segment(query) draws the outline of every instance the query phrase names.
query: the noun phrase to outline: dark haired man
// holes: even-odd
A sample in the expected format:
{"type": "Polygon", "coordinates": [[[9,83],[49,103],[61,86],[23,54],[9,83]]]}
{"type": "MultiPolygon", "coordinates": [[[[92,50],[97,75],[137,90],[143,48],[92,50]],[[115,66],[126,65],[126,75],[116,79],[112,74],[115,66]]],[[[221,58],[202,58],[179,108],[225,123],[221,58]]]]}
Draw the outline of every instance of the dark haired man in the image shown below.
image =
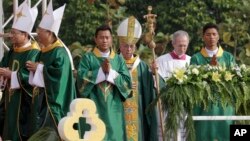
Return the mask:
{"type": "MultiPolygon", "coordinates": [[[[204,65],[208,64],[215,65],[222,65],[227,67],[228,68],[233,65],[235,64],[235,60],[232,54],[223,50],[221,46],[218,44],[219,38],[219,30],[217,25],[211,23],[207,23],[203,28],[203,38],[205,45],[201,50],[201,51],[195,54],[191,57],[191,64],[196,65],[204,65]]],[[[229,130],[230,124],[234,123],[231,121],[195,121],[196,139],[198,141],[216,141],[214,140],[223,141],[228,141],[230,136],[229,134],[229,130]]],[[[219,103],[221,102],[218,99],[218,104],[211,103],[208,107],[208,109],[204,110],[204,107],[195,107],[194,111],[194,115],[199,116],[204,115],[209,116],[218,115],[234,115],[234,108],[230,106],[227,106],[224,110],[222,107],[219,103]]]]}
{"type": "Polygon", "coordinates": [[[105,25],[97,28],[95,34],[95,40],[96,46],[91,53],[90,51],[84,55],[79,65],[78,72],[77,81],[81,97],[85,98],[89,98],[95,102],[97,108],[97,112],[105,124],[106,126],[106,134],[104,140],[107,141],[125,141],[126,137],[125,122],[124,117],[123,102],[129,95],[131,91],[131,80],[130,75],[124,60],[121,56],[117,54],[111,49],[112,45],[112,33],[111,28],[105,25]]]}

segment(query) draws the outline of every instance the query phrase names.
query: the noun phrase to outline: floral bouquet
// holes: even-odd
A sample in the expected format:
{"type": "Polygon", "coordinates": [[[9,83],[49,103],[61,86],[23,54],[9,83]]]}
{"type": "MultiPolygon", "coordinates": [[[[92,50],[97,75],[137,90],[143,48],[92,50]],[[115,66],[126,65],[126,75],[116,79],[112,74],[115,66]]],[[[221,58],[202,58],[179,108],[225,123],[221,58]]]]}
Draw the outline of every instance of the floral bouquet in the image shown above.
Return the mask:
{"type": "Polygon", "coordinates": [[[185,125],[187,136],[187,140],[194,140],[195,136],[194,132],[194,128],[192,116],[192,113],[194,106],[202,106],[206,110],[209,103],[220,103],[224,109],[227,105],[231,105],[236,108],[236,113],[242,115],[246,115],[250,113],[249,109],[246,109],[250,102],[250,68],[243,64],[239,66],[235,65],[230,68],[226,68],[225,66],[217,66],[205,65],[199,66],[195,65],[191,65],[186,68],[180,69],[176,69],[173,73],[171,77],[166,80],[166,87],[162,89],[160,97],[162,102],[162,107],[164,111],[167,111],[167,116],[165,120],[165,130],[168,138],[177,138],[177,130],[179,127],[181,121],[185,121],[185,125]]]}

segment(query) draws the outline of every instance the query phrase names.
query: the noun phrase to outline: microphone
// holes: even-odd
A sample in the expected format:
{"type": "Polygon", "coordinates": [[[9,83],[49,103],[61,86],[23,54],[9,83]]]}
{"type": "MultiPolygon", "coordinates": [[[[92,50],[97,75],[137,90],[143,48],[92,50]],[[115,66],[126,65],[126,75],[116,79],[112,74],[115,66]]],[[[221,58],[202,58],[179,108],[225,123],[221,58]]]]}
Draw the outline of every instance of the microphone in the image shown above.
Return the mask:
{"type": "Polygon", "coordinates": [[[0,37],[4,38],[8,38],[11,37],[10,33],[0,33],[0,37]]]}

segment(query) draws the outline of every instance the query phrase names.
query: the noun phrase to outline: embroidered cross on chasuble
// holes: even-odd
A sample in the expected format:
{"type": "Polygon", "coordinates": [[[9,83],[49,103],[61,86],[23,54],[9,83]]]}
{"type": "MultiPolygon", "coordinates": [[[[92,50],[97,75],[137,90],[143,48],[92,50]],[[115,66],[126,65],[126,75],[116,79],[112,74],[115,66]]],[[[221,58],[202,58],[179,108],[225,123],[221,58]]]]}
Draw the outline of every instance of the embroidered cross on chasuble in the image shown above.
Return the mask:
{"type": "Polygon", "coordinates": [[[102,92],[104,96],[105,101],[106,103],[107,97],[112,91],[111,92],[112,88],[112,84],[106,81],[104,81],[98,84],[98,85],[102,92]]]}

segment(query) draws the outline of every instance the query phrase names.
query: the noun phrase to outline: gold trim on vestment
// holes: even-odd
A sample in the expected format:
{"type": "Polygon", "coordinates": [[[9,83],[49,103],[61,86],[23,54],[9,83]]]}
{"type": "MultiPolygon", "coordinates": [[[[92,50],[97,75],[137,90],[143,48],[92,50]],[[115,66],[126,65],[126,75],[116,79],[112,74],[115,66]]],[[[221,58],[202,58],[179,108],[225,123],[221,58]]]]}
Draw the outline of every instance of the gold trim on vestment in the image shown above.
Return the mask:
{"type": "Polygon", "coordinates": [[[57,47],[64,47],[62,43],[58,40],[55,40],[57,41],[52,44],[46,47],[41,48],[41,52],[44,53],[49,51],[57,47]]]}
{"type": "MultiPolygon", "coordinates": [[[[221,46],[219,46],[218,53],[217,51],[216,57],[221,57],[223,54],[223,50],[221,46]]],[[[201,52],[201,54],[205,57],[209,57],[209,56],[205,48],[206,47],[203,47],[200,52],[201,52]]]]}
{"type": "MultiPolygon", "coordinates": [[[[126,100],[123,104],[124,106],[125,120],[127,139],[130,140],[137,141],[139,140],[138,136],[139,132],[139,106],[138,89],[138,74],[137,69],[135,69],[131,72],[130,70],[132,81],[132,88],[133,86],[132,92],[133,94],[131,98],[126,99],[126,100]]],[[[127,65],[132,66],[135,61],[137,57],[134,57],[126,61],[127,65]]]]}

